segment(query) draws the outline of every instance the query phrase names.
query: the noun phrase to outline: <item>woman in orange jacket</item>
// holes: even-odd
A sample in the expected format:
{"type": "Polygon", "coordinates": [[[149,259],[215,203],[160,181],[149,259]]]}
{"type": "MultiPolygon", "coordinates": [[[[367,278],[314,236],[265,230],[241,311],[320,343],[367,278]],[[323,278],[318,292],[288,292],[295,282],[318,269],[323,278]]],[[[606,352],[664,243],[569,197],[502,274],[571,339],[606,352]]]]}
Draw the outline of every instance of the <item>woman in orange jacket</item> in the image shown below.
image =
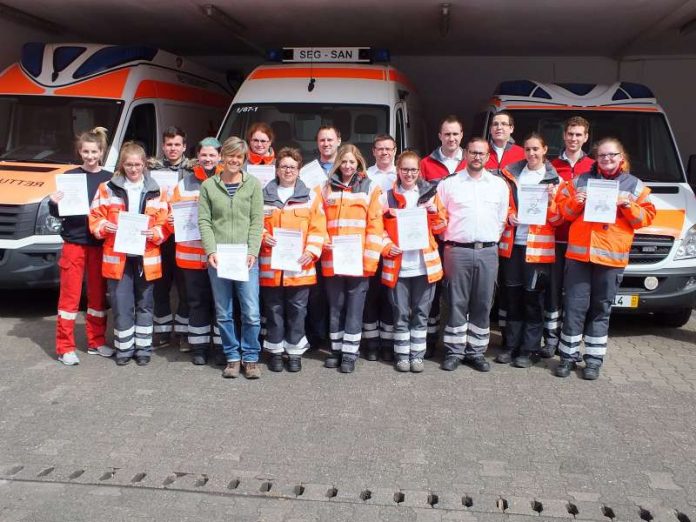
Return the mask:
{"type": "Polygon", "coordinates": [[[510,206],[508,220],[499,244],[499,251],[507,312],[507,319],[504,331],[505,346],[495,360],[499,363],[512,362],[514,367],[525,368],[532,365],[531,357],[539,354],[543,331],[544,291],[550,280],[551,268],[555,260],[555,227],[563,222],[555,202],[556,189],[559,183],[559,176],[555,169],[546,159],[547,147],[543,137],[533,132],[524,141],[525,160],[510,164],[501,171],[510,188],[510,206]],[[541,185],[545,187],[545,201],[536,208],[544,224],[521,223],[518,217],[519,195],[525,185],[541,185]]]}
{"type": "Polygon", "coordinates": [[[247,140],[249,145],[249,149],[247,161],[247,165],[275,165],[276,161],[276,156],[273,147],[274,134],[272,128],[267,124],[263,122],[255,122],[250,128],[247,134],[247,140]]]}
{"type": "Polygon", "coordinates": [[[595,157],[597,161],[590,170],[565,183],[559,192],[558,203],[561,213],[570,224],[564,284],[564,315],[559,346],[561,360],[554,373],[559,377],[567,377],[580,359],[579,346],[584,339],[585,348],[583,378],[589,380],[597,380],[607,348],[609,321],[612,306],[623,276],[623,271],[629,260],[629,254],[635,231],[652,223],[656,213],[655,207],[650,200],[650,189],[630,173],[628,156],[621,142],[614,138],[604,138],[595,145],[595,157]],[[615,203],[615,218],[610,223],[590,221],[587,216],[588,185],[594,180],[612,180],[618,187],[618,196],[615,203]]]}
{"type": "MultiPolygon", "coordinates": [[[[277,155],[276,179],[270,181],[263,190],[264,208],[264,229],[259,261],[261,290],[266,329],[266,335],[262,347],[270,353],[269,370],[276,372],[283,371],[282,353],[286,353],[288,357],[288,372],[301,371],[301,355],[309,348],[305,332],[305,320],[310,287],[317,283],[315,263],[320,258],[326,234],[326,219],[323,208],[320,187],[309,190],[298,177],[303,157],[298,149],[282,148],[277,155]],[[280,236],[300,233],[303,252],[297,258],[286,260],[297,265],[295,270],[274,268],[274,259],[275,249],[279,249],[278,242],[280,236]]],[[[282,258],[276,256],[276,264],[282,258]]]]}
{"type": "Polygon", "coordinates": [[[425,355],[428,317],[435,294],[435,283],[443,278],[443,269],[434,235],[442,232],[446,226],[445,211],[436,193],[436,186],[420,178],[420,157],[414,151],[404,151],[396,161],[397,180],[392,188],[380,198],[383,210],[384,236],[382,282],[388,289],[387,295],[393,313],[395,369],[399,372],[423,372],[423,359],[425,355]],[[403,250],[399,248],[398,217],[399,209],[426,208],[428,223],[428,246],[420,250],[403,250]]]}
{"type": "Polygon", "coordinates": [[[99,239],[104,239],[102,273],[107,280],[114,321],[114,345],[116,349],[116,364],[122,366],[128,364],[133,357],[139,366],[148,365],[151,357],[153,325],[153,282],[162,276],[160,251],[159,246],[167,237],[165,227],[168,215],[168,206],[165,194],[161,194],[158,184],[145,172],[146,156],[144,149],[134,142],[127,142],[121,148],[116,172],[111,180],[100,185],[92,203],[89,221],[91,233],[99,239]],[[119,225],[120,212],[148,215],[148,229],[142,232],[146,239],[143,255],[126,254],[115,250],[115,238],[119,225]]]}
{"type": "Polygon", "coordinates": [[[363,310],[368,286],[368,278],[376,273],[382,246],[383,227],[379,187],[366,176],[365,161],[358,148],[350,143],[339,147],[335,163],[330,172],[328,181],[322,191],[323,201],[329,239],[322,254],[322,273],[325,277],[326,290],[329,303],[329,328],[331,343],[331,352],[325,361],[325,367],[332,368],[340,367],[341,372],[350,373],[354,371],[361,339],[363,310]],[[344,236],[351,236],[349,243],[355,241],[359,250],[352,254],[362,261],[361,274],[357,270],[349,275],[337,272],[338,268],[334,266],[334,240],[344,236]]]}

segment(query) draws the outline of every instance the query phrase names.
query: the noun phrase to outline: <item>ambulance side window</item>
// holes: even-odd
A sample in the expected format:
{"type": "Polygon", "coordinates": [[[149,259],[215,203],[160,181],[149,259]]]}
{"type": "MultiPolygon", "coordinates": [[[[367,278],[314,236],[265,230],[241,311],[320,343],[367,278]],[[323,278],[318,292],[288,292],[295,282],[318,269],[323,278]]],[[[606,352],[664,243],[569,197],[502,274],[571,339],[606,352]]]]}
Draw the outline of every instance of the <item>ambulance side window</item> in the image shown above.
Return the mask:
{"type": "Polygon", "coordinates": [[[403,152],[404,148],[404,120],[402,108],[398,108],[396,112],[396,121],[395,138],[397,146],[397,153],[403,152]]]}
{"type": "Polygon", "coordinates": [[[124,141],[135,141],[143,146],[148,156],[155,156],[157,152],[156,147],[157,143],[156,122],[156,115],[154,103],[146,103],[137,106],[132,109],[129,122],[125,132],[124,141]]]}

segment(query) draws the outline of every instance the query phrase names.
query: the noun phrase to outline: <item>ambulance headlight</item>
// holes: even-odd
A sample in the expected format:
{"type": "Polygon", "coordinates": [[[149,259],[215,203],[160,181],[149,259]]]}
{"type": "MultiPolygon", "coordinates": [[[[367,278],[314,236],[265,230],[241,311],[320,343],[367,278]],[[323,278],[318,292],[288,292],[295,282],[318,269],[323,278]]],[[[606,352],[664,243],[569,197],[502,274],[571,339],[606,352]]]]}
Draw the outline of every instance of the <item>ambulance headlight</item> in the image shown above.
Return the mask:
{"type": "Polygon", "coordinates": [[[50,215],[48,203],[50,202],[48,197],[41,201],[38,209],[35,228],[35,234],[40,235],[46,235],[59,234],[61,227],[61,221],[60,219],[50,215]]]}
{"type": "Polygon", "coordinates": [[[696,258],[696,224],[688,230],[677,251],[674,258],[675,262],[676,260],[691,259],[696,258]]]}

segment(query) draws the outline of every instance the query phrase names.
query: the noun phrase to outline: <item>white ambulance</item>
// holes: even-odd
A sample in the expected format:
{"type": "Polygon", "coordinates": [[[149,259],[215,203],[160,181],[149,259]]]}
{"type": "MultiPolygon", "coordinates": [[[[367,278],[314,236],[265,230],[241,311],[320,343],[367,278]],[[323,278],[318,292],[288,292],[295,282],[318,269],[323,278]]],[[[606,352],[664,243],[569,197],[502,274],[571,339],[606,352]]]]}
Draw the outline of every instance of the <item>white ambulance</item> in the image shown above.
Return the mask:
{"type": "Polygon", "coordinates": [[[306,163],[317,156],[315,137],[320,126],[333,125],[340,130],[343,143],[351,143],[359,147],[369,164],[373,163],[372,140],[378,134],[389,133],[396,139],[398,151],[410,148],[423,153],[426,138],[424,120],[418,96],[413,85],[406,76],[387,63],[388,53],[367,48],[287,48],[269,52],[269,59],[278,63],[262,65],[253,70],[244,81],[236,94],[219,134],[221,140],[233,135],[245,138],[248,129],[254,122],[261,121],[270,125],[275,135],[274,149],[278,150],[285,145],[301,149],[306,163]]]}
{"type": "Polygon", "coordinates": [[[486,137],[492,115],[501,110],[509,111],[514,117],[514,136],[519,140],[532,131],[542,134],[549,145],[549,157],[556,157],[563,147],[563,122],[571,116],[581,116],[590,122],[590,136],[587,146],[604,137],[613,136],[623,143],[630,157],[631,172],[650,187],[657,214],[651,226],[636,231],[628,265],[614,306],[617,311],[655,313],[664,326],[682,326],[687,322],[696,303],[696,198],[687,181],[675,140],[666,116],[650,89],[640,84],[619,82],[609,85],[587,84],[546,84],[528,80],[502,82],[498,87],[486,109],[479,117],[476,128],[486,137]]]}
{"type": "Polygon", "coordinates": [[[105,169],[114,170],[121,143],[130,140],[141,142],[149,155],[155,155],[161,149],[161,132],[172,124],[187,131],[189,146],[205,136],[215,135],[233,95],[223,76],[186,61],[182,58],[151,47],[84,44],[59,44],[27,43],[23,47],[20,61],[0,73],[0,288],[54,287],[58,284],[57,256],[61,250],[60,222],[48,214],[48,194],[55,191],[54,175],[75,167],[74,138],[81,133],[97,126],[107,127],[109,142],[105,163],[105,169]]]}

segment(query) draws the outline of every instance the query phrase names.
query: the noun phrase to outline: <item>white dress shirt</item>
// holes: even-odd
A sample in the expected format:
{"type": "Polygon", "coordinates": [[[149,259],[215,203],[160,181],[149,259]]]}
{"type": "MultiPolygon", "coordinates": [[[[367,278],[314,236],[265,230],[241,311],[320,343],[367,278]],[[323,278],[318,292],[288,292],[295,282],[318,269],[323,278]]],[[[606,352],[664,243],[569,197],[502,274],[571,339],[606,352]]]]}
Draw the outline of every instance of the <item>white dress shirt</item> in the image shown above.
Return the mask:
{"type": "Polygon", "coordinates": [[[443,152],[441,147],[439,151],[442,161],[448,170],[450,174],[454,173],[459,165],[462,161],[463,157],[463,149],[460,147],[452,158],[446,157],[443,152]]]}
{"type": "Polygon", "coordinates": [[[376,164],[367,169],[366,173],[369,179],[379,186],[383,193],[385,193],[392,188],[397,176],[395,165],[391,165],[388,170],[380,170],[376,164]]]}
{"type": "Polygon", "coordinates": [[[452,241],[461,243],[482,242],[498,242],[502,233],[507,217],[509,202],[509,189],[506,182],[501,178],[492,174],[484,169],[478,179],[474,179],[469,175],[468,170],[464,169],[455,175],[442,180],[437,187],[437,192],[447,211],[448,222],[444,237],[445,241],[452,241]]]}

